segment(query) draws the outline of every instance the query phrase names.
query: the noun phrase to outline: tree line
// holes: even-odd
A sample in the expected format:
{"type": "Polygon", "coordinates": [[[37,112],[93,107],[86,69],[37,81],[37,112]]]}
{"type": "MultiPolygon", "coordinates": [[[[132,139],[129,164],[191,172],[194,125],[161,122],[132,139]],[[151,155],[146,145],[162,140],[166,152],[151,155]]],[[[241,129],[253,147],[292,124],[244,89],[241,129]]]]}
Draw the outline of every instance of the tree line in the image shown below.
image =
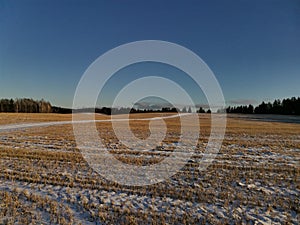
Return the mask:
{"type": "Polygon", "coordinates": [[[201,106],[198,111],[197,109],[197,113],[211,113],[211,110],[209,109],[208,108],[206,112],[205,109],[204,110],[201,106]]]}
{"type": "MultiPolygon", "coordinates": [[[[90,108],[76,109],[64,108],[53,106],[47,101],[43,99],[39,100],[35,100],[27,98],[18,98],[16,99],[0,99],[0,112],[32,113],[71,113],[90,112],[101,113],[109,115],[113,114],[136,113],[166,112],[175,112],[190,113],[192,112],[191,107],[181,109],[177,108],[163,107],[160,109],[146,109],[124,108],[111,108],[107,107],[97,108],[90,108]]],[[[218,110],[218,113],[226,112],[227,113],[257,114],[273,114],[296,115],[300,115],[300,98],[293,97],[285,99],[281,100],[277,99],[272,103],[270,102],[263,102],[256,107],[252,105],[228,106],[227,108],[218,110]]],[[[198,113],[212,113],[209,108],[206,112],[201,106],[197,112],[198,113]]]]}
{"type": "Polygon", "coordinates": [[[0,112],[6,112],[25,113],[48,113],[52,112],[52,107],[50,103],[42,99],[40,100],[35,100],[27,98],[18,98],[16,99],[0,99],[0,112]]]}
{"type": "Polygon", "coordinates": [[[69,114],[73,112],[76,113],[100,113],[109,115],[114,114],[137,113],[165,112],[187,112],[191,113],[191,109],[189,106],[188,110],[185,106],[181,111],[179,108],[162,107],[161,109],[140,109],[124,107],[118,108],[100,107],[102,108],[87,108],[75,109],[52,106],[49,102],[44,100],[45,99],[39,100],[35,100],[27,98],[19,98],[15,99],[0,99],[0,112],[4,112],[27,113],[54,113],[69,114]]]}
{"type": "Polygon", "coordinates": [[[273,103],[269,102],[264,102],[264,101],[256,107],[252,106],[251,104],[247,106],[247,105],[236,106],[234,107],[230,106],[225,109],[221,110],[218,110],[219,113],[226,111],[226,113],[230,113],[255,114],[272,114],[293,115],[300,115],[300,97],[296,98],[297,97],[293,97],[291,98],[283,99],[282,101],[278,99],[274,100],[274,102],[273,103]]]}
{"type": "MultiPolygon", "coordinates": [[[[135,113],[146,113],[165,112],[181,112],[181,110],[177,108],[173,107],[175,108],[164,107],[160,109],[141,109],[125,107],[117,108],[101,107],[103,108],[90,108],[74,109],[73,112],[76,113],[88,112],[93,113],[93,112],[98,113],[100,113],[110,115],[122,114],[135,113]]],[[[190,111],[192,110],[190,109],[189,109],[190,111]]]]}

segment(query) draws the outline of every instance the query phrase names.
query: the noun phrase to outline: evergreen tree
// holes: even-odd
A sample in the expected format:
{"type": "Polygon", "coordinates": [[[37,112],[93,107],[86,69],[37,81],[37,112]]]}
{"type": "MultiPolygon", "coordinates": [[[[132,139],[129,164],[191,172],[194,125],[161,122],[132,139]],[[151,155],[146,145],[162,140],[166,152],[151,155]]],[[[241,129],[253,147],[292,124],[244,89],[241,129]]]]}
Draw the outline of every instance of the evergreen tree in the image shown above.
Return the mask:
{"type": "Polygon", "coordinates": [[[201,106],[197,112],[198,113],[205,113],[205,111],[201,106]]]}

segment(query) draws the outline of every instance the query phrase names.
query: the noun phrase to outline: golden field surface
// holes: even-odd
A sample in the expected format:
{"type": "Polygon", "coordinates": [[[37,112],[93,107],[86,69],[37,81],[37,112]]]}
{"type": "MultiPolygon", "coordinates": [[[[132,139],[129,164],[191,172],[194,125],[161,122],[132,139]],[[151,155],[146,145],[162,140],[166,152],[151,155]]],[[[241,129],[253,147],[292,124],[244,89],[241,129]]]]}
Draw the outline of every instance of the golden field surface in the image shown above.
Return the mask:
{"type": "MultiPolygon", "coordinates": [[[[193,147],[194,154],[185,166],[174,175],[159,183],[145,186],[128,186],[107,180],[92,169],[77,147],[73,133],[72,114],[32,114],[0,113],[0,224],[298,224],[300,220],[300,124],[284,122],[270,122],[243,117],[228,115],[226,133],[220,150],[211,164],[204,170],[198,170],[199,163],[204,155],[211,129],[211,114],[199,114],[200,133],[198,143],[193,147]],[[50,124],[57,121],[69,121],[62,124],[50,124]],[[13,125],[8,130],[4,127],[8,125],[13,125]],[[12,128],[16,124],[25,126],[12,128]],[[26,124],[37,124],[27,128],[26,124]],[[46,125],[41,124],[46,122],[51,122],[46,125]]],[[[136,137],[143,140],[150,136],[149,120],[139,120],[147,118],[162,117],[167,127],[166,135],[161,143],[148,151],[141,151],[137,143],[132,143],[131,147],[124,146],[115,134],[112,125],[110,116],[95,114],[96,125],[98,136],[112,155],[121,162],[136,166],[154,165],[168,157],[180,143],[180,117],[166,118],[174,114],[166,113],[146,113],[144,114],[131,114],[129,123],[131,130],[136,137]]],[[[191,133],[199,130],[195,122],[191,120],[188,124],[191,133]]],[[[114,115],[113,120],[125,118],[124,115],[114,115]]],[[[86,135],[90,132],[88,127],[82,135],[86,135]]]]}

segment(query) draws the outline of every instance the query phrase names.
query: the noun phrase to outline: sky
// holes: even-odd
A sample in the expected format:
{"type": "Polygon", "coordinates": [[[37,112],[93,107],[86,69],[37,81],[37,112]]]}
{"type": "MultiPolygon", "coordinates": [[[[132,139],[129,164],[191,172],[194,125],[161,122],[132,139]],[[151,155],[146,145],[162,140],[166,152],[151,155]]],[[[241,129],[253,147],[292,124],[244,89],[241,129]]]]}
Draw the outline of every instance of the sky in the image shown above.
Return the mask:
{"type": "MultiPolygon", "coordinates": [[[[79,81],[90,64],[107,51],[126,43],[143,40],[163,40],[181,45],[197,54],[208,65],[215,75],[222,89],[227,104],[258,104],[262,101],[270,101],[300,95],[300,0],[275,0],[181,1],[127,1],[41,0],[1,0],[0,5],[0,98],[21,98],[46,99],[56,106],[71,107],[75,90],[79,81]]],[[[133,65],[118,71],[105,86],[99,99],[99,105],[109,105],[122,87],[132,80],[150,74],[156,74],[172,79],[187,90],[196,104],[206,104],[206,100],[202,92],[187,75],[173,67],[156,63],[144,63],[144,65],[133,65]]]]}

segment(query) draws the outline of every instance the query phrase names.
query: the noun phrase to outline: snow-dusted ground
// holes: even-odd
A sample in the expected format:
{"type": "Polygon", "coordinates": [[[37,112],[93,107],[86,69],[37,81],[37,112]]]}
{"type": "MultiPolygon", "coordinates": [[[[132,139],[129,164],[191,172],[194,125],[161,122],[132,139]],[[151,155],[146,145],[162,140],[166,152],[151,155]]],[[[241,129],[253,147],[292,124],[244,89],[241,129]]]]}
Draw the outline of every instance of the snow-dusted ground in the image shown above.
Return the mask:
{"type": "MultiPolygon", "coordinates": [[[[0,132],[21,129],[32,128],[41,127],[56,126],[77,123],[90,123],[94,122],[96,123],[117,121],[121,122],[122,121],[147,121],[151,120],[153,121],[157,120],[174,118],[179,117],[191,115],[188,113],[182,113],[180,114],[176,114],[167,116],[163,116],[150,118],[116,118],[112,119],[94,120],[96,119],[90,120],[83,120],[65,121],[45,122],[25,123],[20,124],[16,124],[0,125],[0,132]]],[[[93,117],[92,113],[91,116],[86,117],[86,118],[93,117]]],[[[83,114],[83,118],[85,117],[83,114]]]]}
{"type": "Polygon", "coordinates": [[[236,118],[248,120],[257,121],[276,122],[293,123],[300,124],[300,117],[296,115],[285,115],[267,114],[229,114],[227,115],[231,118],[236,118]]]}
{"type": "MultiPolygon", "coordinates": [[[[299,179],[300,152],[299,145],[300,135],[260,134],[249,135],[244,133],[227,134],[221,150],[211,166],[205,171],[198,171],[198,161],[202,158],[206,145],[205,141],[200,141],[195,149],[196,153],[192,160],[178,173],[164,182],[152,186],[138,187],[122,186],[104,179],[92,170],[81,156],[72,137],[70,122],[57,124],[53,123],[40,123],[41,127],[37,124],[3,127],[0,138],[0,224],[10,221],[16,224],[27,224],[20,219],[27,215],[29,223],[36,224],[105,224],[149,224],[153,222],[171,224],[235,224],[299,224],[300,177],[299,179]],[[8,203],[10,194],[12,199],[18,199],[18,204],[8,203]],[[58,135],[54,132],[63,128],[64,132],[58,135]],[[6,206],[11,207],[8,213],[4,210],[6,206]]],[[[123,145],[114,139],[109,132],[103,131],[107,135],[108,145],[117,157],[128,159],[143,158],[146,162],[150,159],[162,159],[167,156],[171,150],[181,144],[175,141],[163,143],[154,150],[146,152],[137,152],[132,149],[125,149],[123,145]]]]}

